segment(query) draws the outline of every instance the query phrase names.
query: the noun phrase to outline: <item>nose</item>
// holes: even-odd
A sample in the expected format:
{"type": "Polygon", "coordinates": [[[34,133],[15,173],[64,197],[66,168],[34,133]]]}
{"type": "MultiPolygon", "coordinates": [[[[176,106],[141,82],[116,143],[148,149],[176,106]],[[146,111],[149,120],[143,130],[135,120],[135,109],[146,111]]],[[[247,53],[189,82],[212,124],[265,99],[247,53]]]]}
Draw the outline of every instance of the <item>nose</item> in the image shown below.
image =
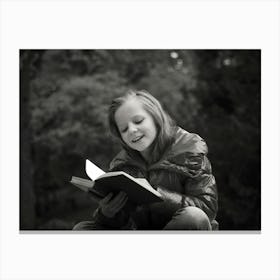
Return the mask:
{"type": "Polygon", "coordinates": [[[137,130],[136,126],[133,124],[129,124],[128,127],[129,133],[135,133],[137,130]]]}

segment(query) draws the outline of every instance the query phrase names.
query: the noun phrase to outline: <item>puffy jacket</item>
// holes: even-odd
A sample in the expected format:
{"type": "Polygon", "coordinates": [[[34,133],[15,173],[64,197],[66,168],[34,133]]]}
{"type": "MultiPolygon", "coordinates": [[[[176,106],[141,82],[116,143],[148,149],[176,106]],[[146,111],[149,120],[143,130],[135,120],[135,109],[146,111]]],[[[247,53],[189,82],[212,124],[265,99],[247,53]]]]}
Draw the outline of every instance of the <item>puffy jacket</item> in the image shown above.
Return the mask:
{"type": "Polygon", "coordinates": [[[206,144],[202,138],[196,134],[190,133],[178,127],[173,144],[171,145],[157,162],[148,166],[141,156],[131,156],[124,149],[113,159],[110,165],[110,171],[122,170],[135,177],[142,177],[147,179],[151,185],[163,195],[165,201],[137,207],[131,214],[129,219],[122,213],[113,219],[106,218],[98,210],[94,215],[95,220],[104,225],[107,225],[113,228],[130,228],[135,227],[138,229],[162,229],[172,217],[173,214],[180,208],[188,206],[194,206],[198,207],[204,211],[212,222],[216,216],[218,207],[217,204],[218,199],[215,179],[212,174],[211,165],[207,157],[208,149],[206,144]]]}

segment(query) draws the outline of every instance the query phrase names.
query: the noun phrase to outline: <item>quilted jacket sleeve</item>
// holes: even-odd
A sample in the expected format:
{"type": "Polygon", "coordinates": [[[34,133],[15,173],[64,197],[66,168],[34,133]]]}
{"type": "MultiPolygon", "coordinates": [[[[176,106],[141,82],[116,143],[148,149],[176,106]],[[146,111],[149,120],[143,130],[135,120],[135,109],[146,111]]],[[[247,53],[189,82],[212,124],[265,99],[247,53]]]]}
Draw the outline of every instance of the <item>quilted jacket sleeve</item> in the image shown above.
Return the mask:
{"type": "Polygon", "coordinates": [[[218,199],[216,183],[215,179],[212,173],[211,165],[206,155],[204,154],[189,154],[185,159],[185,166],[188,174],[187,174],[184,186],[185,190],[185,193],[182,198],[182,202],[183,206],[195,206],[201,208],[208,216],[210,220],[215,219],[217,213],[218,207],[218,199]]]}

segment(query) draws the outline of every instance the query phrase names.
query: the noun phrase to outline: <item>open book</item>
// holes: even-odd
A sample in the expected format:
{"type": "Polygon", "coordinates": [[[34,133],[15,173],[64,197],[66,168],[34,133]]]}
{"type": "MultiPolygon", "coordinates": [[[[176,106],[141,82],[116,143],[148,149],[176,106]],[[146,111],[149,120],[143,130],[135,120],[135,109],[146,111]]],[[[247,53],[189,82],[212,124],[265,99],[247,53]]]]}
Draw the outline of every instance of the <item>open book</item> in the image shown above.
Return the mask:
{"type": "Polygon", "coordinates": [[[129,201],[135,204],[147,204],[157,202],[159,202],[163,200],[160,193],[155,190],[149,183],[146,179],[142,178],[135,178],[128,174],[122,171],[117,171],[105,173],[105,172],[90,161],[86,159],[86,172],[91,180],[86,179],[73,176],[70,182],[71,183],[84,191],[91,193],[97,198],[101,199],[105,197],[109,192],[116,194],[120,191],[124,191],[128,196],[129,201]]]}

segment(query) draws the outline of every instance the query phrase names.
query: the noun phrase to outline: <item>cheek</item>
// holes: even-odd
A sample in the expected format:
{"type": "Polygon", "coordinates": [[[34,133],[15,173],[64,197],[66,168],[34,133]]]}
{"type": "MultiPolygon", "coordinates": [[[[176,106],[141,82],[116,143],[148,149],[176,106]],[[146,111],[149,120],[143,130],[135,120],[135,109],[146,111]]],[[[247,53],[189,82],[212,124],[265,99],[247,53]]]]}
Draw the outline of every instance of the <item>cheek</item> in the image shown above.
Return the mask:
{"type": "Polygon", "coordinates": [[[151,123],[150,130],[151,134],[154,136],[158,135],[157,134],[157,128],[155,124],[153,123],[151,123]]]}
{"type": "Polygon", "coordinates": [[[122,134],[124,135],[121,135],[121,138],[123,141],[124,142],[127,144],[128,143],[128,139],[126,134],[122,134]]]}

